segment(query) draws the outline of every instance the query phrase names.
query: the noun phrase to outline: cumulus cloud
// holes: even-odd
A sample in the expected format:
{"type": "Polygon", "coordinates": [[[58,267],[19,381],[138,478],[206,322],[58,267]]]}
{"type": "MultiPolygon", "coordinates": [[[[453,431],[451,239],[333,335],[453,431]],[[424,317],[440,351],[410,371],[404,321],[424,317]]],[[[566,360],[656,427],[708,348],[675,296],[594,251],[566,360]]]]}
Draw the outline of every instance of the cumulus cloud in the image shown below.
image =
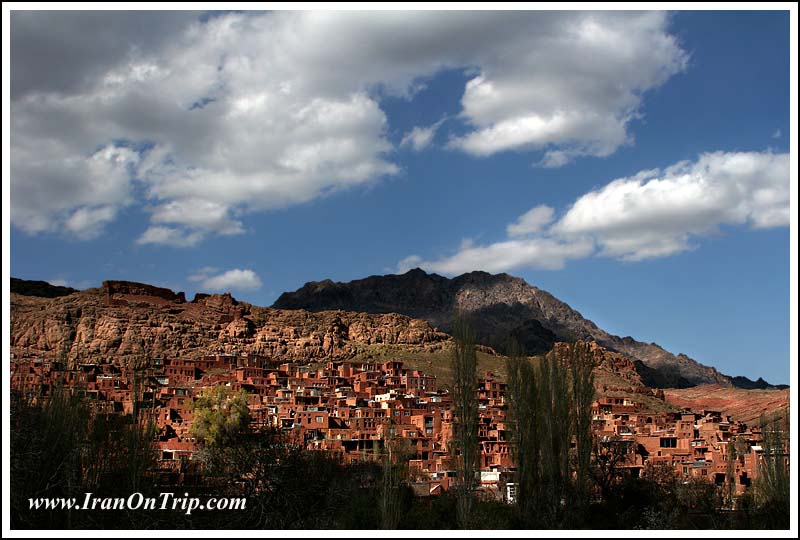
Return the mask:
{"type": "Polygon", "coordinates": [[[480,64],[480,74],[468,82],[462,99],[463,115],[474,127],[471,132],[451,140],[450,145],[476,155],[485,156],[507,150],[548,149],[540,164],[550,167],[560,166],[579,155],[606,156],[631,140],[627,124],[639,115],[643,94],[686,68],[688,57],[674,37],[667,33],[668,16],[661,12],[551,13],[541,18],[535,30],[522,33],[516,47],[492,52],[489,61],[480,64]]]}
{"type": "Polygon", "coordinates": [[[546,205],[540,205],[533,208],[521,216],[514,223],[507,225],[507,233],[509,237],[523,236],[533,233],[537,233],[546,225],[553,221],[554,213],[554,209],[546,205]]]}
{"type": "Polygon", "coordinates": [[[212,230],[221,235],[232,235],[244,233],[241,222],[229,218],[229,208],[225,205],[216,202],[199,199],[184,199],[167,202],[155,208],[151,218],[154,223],[181,224],[200,230],[212,230]]]}
{"type": "MultiPolygon", "coordinates": [[[[530,239],[508,240],[486,245],[473,246],[460,250],[453,255],[433,261],[425,261],[417,258],[415,265],[431,271],[448,275],[455,275],[474,270],[483,270],[489,272],[503,272],[523,268],[554,270],[563,268],[567,260],[584,258],[593,252],[593,243],[588,239],[582,239],[566,242],[551,238],[528,238],[530,239]]],[[[405,266],[409,266],[407,257],[405,266]]]]}
{"type": "Polygon", "coordinates": [[[788,226],[790,217],[789,192],[789,155],[766,152],[714,152],[700,155],[696,161],[683,161],[666,168],[641,171],[633,176],[614,180],[601,188],[582,195],[554,222],[554,209],[545,205],[535,206],[506,227],[508,239],[484,245],[462,244],[455,254],[428,261],[416,255],[409,256],[398,263],[397,271],[401,273],[416,266],[450,275],[476,270],[499,272],[522,268],[561,269],[568,260],[596,255],[634,261],[668,256],[694,248],[692,238],[716,234],[722,226],[748,226],[754,229],[788,226]]]}
{"type": "Polygon", "coordinates": [[[54,232],[70,232],[83,239],[93,238],[100,234],[106,224],[113,220],[118,209],[132,202],[129,174],[139,160],[138,154],[127,148],[110,145],[95,151],[87,157],[63,155],[63,144],[58,141],[43,141],[40,145],[31,140],[23,140],[12,150],[12,218],[15,225],[27,233],[54,232]]]}
{"type": "Polygon", "coordinates": [[[115,218],[116,214],[116,208],[112,206],[104,206],[96,208],[81,207],[74,212],[65,220],[64,225],[68,231],[74,234],[77,238],[87,240],[97,237],[102,231],[104,226],[115,218]]]}
{"type": "Polygon", "coordinates": [[[669,255],[691,248],[691,237],[715,233],[723,225],[748,225],[754,229],[789,225],[789,154],[746,152],[716,152],[701,155],[695,162],[683,161],[662,170],[643,171],[632,177],[617,179],[600,189],[581,196],[552,228],[553,233],[568,237],[590,234],[596,239],[603,255],[629,260],[638,260],[669,255]]]}
{"type": "Polygon", "coordinates": [[[201,281],[200,285],[203,289],[213,291],[248,290],[256,290],[262,287],[262,282],[258,275],[252,270],[248,269],[232,269],[219,274],[213,275],[211,274],[217,270],[207,267],[188,277],[190,281],[201,281]]]}
{"type": "Polygon", "coordinates": [[[140,245],[155,244],[186,248],[196,246],[203,238],[203,233],[199,231],[190,231],[180,228],[160,226],[150,226],[135,242],[140,245]]]}
{"type": "MultiPolygon", "coordinates": [[[[31,234],[64,229],[86,239],[96,234],[134,200],[150,211],[151,225],[137,240],[142,244],[187,245],[211,235],[242,234],[245,214],[301,203],[396,174],[400,168],[391,161],[387,119],[378,102],[385,95],[412,97],[428,78],[445,69],[470,70],[459,117],[467,131],[450,137],[449,146],[480,156],[511,150],[541,150],[545,166],[559,166],[580,155],[606,156],[630,140],[627,124],[639,114],[644,94],[684,68],[687,56],[667,30],[668,18],[661,12],[364,12],[283,11],[270,13],[222,14],[203,21],[193,14],[135,13],[125,12],[15,13],[12,19],[12,89],[11,144],[12,224],[31,234]]],[[[439,123],[407,133],[404,145],[419,150],[431,144],[439,123]]]]}

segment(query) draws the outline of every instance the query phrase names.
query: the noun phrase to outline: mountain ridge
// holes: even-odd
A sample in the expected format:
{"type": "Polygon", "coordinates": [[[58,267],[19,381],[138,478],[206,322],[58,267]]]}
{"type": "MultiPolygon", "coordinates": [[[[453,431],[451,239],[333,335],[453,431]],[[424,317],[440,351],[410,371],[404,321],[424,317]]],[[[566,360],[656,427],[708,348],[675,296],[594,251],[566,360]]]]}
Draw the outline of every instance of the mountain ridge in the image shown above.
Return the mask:
{"type": "Polygon", "coordinates": [[[424,320],[447,332],[454,312],[461,312],[475,328],[479,341],[501,351],[509,336],[515,337],[530,354],[539,354],[549,349],[557,341],[595,341],[602,346],[638,360],[643,378],[658,387],[684,388],[704,384],[752,388],[778,387],[762,381],[752,381],[745,377],[730,377],[683,354],[673,354],[655,343],[639,342],[630,336],[620,337],[607,332],[550,293],[506,273],[494,274],[476,271],[449,278],[415,268],[403,274],[376,275],[347,282],[335,282],[329,279],[309,282],[295,291],[283,293],[271,307],[281,309],[304,309],[308,310],[341,309],[374,313],[396,312],[424,320]]]}
{"type": "MultiPolygon", "coordinates": [[[[784,385],[770,385],[760,377],[756,382],[744,377],[729,377],[682,354],[674,355],[653,343],[641,343],[628,336],[621,338],[609,334],[549,293],[507,274],[492,275],[484,272],[475,272],[451,279],[417,270],[398,276],[373,276],[347,283],[337,283],[329,279],[307,283],[295,293],[285,293],[269,308],[255,306],[235,299],[230,293],[216,294],[197,293],[191,302],[187,302],[184,293],[145,284],[127,281],[105,281],[102,288],[66,292],[56,289],[59,295],[51,296],[53,289],[45,282],[29,282],[15,278],[15,290],[12,294],[12,350],[45,352],[68,346],[68,354],[75,354],[74,341],[79,327],[87,334],[110,332],[112,345],[103,345],[97,352],[126,356],[134,354],[130,340],[137,334],[153,339],[172,340],[169,346],[159,345],[165,353],[207,352],[213,349],[241,345],[240,351],[258,352],[265,344],[240,339],[261,331],[260,326],[280,312],[275,321],[282,325],[301,328],[319,312],[346,312],[346,317],[360,317],[362,321],[370,321],[368,315],[400,315],[390,325],[431,325],[421,333],[437,334],[435,340],[450,339],[444,332],[451,321],[453,300],[451,288],[458,292],[458,305],[470,307],[473,319],[489,318],[494,325],[514,336],[531,354],[542,354],[558,342],[576,340],[595,341],[606,349],[628,356],[643,384],[652,388],[687,388],[701,384],[716,384],[747,389],[788,388],[784,385]],[[713,382],[693,381],[669,369],[671,359],[692,369],[699,365],[702,373],[711,373],[713,382]],[[321,310],[318,302],[305,312],[293,314],[299,308],[285,304],[297,303],[299,290],[310,296],[326,295],[325,304],[338,304],[321,310]],[[104,309],[133,308],[113,315],[96,328],[97,320],[82,321],[83,307],[96,314],[100,305],[104,309]],[[655,368],[629,352],[643,349],[658,353],[655,368]],[[415,307],[415,315],[400,313],[396,306],[398,292],[406,295],[406,301],[415,307]],[[510,304],[486,305],[486,300],[509,295],[508,284],[517,298],[510,304]],[[153,327],[167,324],[173,330],[185,329],[190,336],[179,339],[153,327]],[[358,300],[359,295],[371,296],[370,301],[359,310],[343,309],[358,300]],[[519,295],[520,291],[536,297],[540,319],[530,317],[532,299],[519,295]],[[191,325],[183,327],[187,320],[207,325],[198,337],[191,325]],[[372,290],[385,278],[394,281],[395,289],[382,287],[372,290]],[[125,317],[148,321],[147,325],[126,324],[125,317]],[[357,294],[352,284],[373,284],[357,294]],[[418,287],[409,287],[408,279],[421,281],[418,287]],[[30,309],[41,312],[30,318],[30,309]],[[61,336],[69,325],[69,336],[61,336]],[[330,297],[331,291],[338,300],[334,303],[330,297]],[[487,281],[495,287],[486,289],[487,281]]],[[[337,323],[329,314],[322,318],[333,325],[320,334],[316,322],[302,347],[313,348],[313,357],[324,356],[325,333],[335,336],[337,323]]],[[[479,328],[484,345],[502,345],[502,340],[490,340],[492,328],[479,328]]],[[[356,343],[356,347],[343,355],[350,356],[361,346],[356,343]]],[[[275,335],[269,335],[270,346],[274,346],[275,335]]],[[[307,357],[311,349],[305,349],[300,357],[307,357]]],[[[358,339],[370,333],[366,329],[358,339]]]]}

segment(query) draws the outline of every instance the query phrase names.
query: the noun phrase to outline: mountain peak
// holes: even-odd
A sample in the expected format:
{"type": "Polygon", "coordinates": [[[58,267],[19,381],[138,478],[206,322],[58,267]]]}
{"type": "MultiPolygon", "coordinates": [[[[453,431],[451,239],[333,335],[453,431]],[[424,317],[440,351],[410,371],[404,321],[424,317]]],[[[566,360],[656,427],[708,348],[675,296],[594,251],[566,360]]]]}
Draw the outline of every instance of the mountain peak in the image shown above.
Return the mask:
{"type": "Polygon", "coordinates": [[[629,336],[622,338],[607,333],[571,307],[549,293],[527,283],[524,279],[504,273],[494,274],[483,271],[474,271],[450,278],[428,273],[417,267],[403,274],[377,275],[344,283],[327,280],[306,285],[296,291],[283,293],[272,306],[279,309],[304,309],[310,311],[321,311],[335,309],[373,313],[398,313],[422,319],[445,331],[451,330],[454,313],[459,313],[470,322],[480,343],[503,351],[509,337],[513,337],[522,344],[528,354],[539,354],[548,350],[558,341],[589,340],[640,361],[652,371],[652,379],[662,381],[663,385],[683,386],[707,383],[732,385],[730,378],[683,355],[675,356],[654,343],[641,343],[629,336]]]}

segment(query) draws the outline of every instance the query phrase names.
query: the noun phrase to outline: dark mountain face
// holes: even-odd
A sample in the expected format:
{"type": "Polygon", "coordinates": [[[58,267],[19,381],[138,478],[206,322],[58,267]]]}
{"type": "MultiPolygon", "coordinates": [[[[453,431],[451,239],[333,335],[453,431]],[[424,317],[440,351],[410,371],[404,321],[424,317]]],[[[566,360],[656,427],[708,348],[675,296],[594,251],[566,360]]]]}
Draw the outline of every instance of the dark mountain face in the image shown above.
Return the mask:
{"type": "Polygon", "coordinates": [[[774,385],[770,384],[762,378],[760,377],[755,381],[743,376],[734,376],[732,380],[733,385],[739,388],[750,390],[754,389],[758,390],[773,389],[788,389],[789,385],[782,384],[774,385]]]}
{"type": "Polygon", "coordinates": [[[458,311],[471,323],[481,343],[503,350],[509,337],[515,337],[529,354],[539,354],[551,348],[555,341],[592,340],[609,349],[623,353],[641,362],[641,374],[655,387],[686,387],[699,384],[714,383],[729,386],[736,382],[711,367],[703,365],[683,354],[675,355],[652,343],[639,342],[630,337],[623,338],[609,334],[575,310],[549,293],[507,274],[492,275],[485,272],[472,272],[450,279],[415,269],[401,275],[374,276],[346,283],[334,282],[330,280],[308,283],[296,291],[282,294],[272,307],[282,309],[303,309],[314,311],[337,309],[375,313],[394,312],[425,320],[447,332],[451,327],[453,314],[458,311]]]}
{"type": "Polygon", "coordinates": [[[20,279],[11,277],[11,292],[27,296],[33,296],[50,298],[54,298],[68,295],[79,291],[71,287],[57,286],[44,281],[37,281],[20,279]]]}

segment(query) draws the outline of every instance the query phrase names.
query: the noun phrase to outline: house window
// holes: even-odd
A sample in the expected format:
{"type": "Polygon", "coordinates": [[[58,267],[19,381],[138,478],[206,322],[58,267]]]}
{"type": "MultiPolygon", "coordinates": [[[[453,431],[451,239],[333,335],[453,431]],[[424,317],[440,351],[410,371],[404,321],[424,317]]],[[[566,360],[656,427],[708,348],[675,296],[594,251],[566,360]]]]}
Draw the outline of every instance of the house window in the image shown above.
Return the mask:
{"type": "Polygon", "coordinates": [[[663,437],[661,438],[660,439],[660,447],[663,448],[677,448],[677,438],[667,437],[663,437]]]}

